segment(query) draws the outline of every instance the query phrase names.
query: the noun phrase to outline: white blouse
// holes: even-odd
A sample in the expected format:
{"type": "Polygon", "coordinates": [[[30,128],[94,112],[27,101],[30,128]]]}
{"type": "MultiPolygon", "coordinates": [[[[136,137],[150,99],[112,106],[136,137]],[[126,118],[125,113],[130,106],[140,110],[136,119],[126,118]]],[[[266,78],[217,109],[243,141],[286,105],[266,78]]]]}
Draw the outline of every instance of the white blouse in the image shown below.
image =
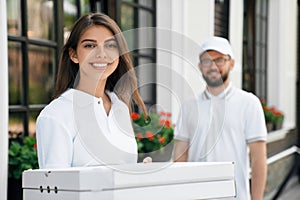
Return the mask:
{"type": "Polygon", "coordinates": [[[82,166],[121,164],[126,163],[137,163],[137,147],[131,122],[129,111],[127,105],[123,102],[112,92],[108,93],[112,103],[111,109],[108,115],[106,114],[103,103],[102,98],[97,98],[84,92],[74,89],[69,89],[58,98],[54,100],[44,108],[38,117],[36,127],[37,141],[38,159],[40,168],[58,168],[82,166]]]}

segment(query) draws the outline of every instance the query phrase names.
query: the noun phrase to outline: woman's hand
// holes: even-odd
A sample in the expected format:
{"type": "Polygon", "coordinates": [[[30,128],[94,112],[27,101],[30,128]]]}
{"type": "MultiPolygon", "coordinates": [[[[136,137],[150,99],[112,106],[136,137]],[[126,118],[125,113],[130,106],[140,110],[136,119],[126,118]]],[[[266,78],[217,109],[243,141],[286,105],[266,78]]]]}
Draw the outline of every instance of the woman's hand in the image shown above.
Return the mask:
{"type": "Polygon", "coordinates": [[[147,157],[143,159],[143,163],[152,163],[152,158],[151,157],[147,157]]]}

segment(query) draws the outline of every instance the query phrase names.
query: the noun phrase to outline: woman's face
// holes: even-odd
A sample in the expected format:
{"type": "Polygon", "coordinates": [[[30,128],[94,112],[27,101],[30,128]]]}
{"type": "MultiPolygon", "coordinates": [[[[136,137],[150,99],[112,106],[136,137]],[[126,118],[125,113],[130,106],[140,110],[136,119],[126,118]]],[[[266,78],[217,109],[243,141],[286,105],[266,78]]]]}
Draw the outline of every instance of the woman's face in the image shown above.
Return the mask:
{"type": "Polygon", "coordinates": [[[114,72],[118,65],[119,61],[119,51],[117,42],[115,38],[110,30],[104,26],[100,25],[96,25],[87,29],[82,35],[79,40],[75,52],[72,48],[69,53],[72,61],[79,64],[80,79],[83,79],[91,81],[98,81],[105,80],[114,72]]]}

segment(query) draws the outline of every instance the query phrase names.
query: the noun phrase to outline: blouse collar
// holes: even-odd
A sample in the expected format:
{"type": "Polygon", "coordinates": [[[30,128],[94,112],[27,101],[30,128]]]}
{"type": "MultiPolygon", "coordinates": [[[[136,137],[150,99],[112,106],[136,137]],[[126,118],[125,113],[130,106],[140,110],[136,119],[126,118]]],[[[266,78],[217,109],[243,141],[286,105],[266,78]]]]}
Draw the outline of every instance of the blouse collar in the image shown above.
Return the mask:
{"type": "MultiPolygon", "coordinates": [[[[70,88],[61,95],[62,98],[65,98],[71,101],[77,105],[81,107],[83,107],[87,106],[91,104],[103,102],[102,98],[100,96],[99,98],[82,91],[72,88],[70,88]]],[[[117,96],[114,92],[112,92],[105,90],[106,94],[108,95],[111,100],[112,104],[117,103],[119,100],[117,96]]]]}

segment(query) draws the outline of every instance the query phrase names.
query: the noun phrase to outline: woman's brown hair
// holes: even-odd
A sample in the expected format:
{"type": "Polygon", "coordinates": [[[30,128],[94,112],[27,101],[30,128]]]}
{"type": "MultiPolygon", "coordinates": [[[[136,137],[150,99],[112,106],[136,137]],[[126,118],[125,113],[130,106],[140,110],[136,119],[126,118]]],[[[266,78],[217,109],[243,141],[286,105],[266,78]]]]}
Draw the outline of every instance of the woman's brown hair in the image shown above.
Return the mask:
{"type": "Polygon", "coordinates": [[[92,26],[96,25],[100,25],[104,26],[110,30],[113,34],[118,44],[119,50],[119,62],[118,66],[114,72],[108,77],[106,84],[105,89],[110,91],[114,91],[119,98],[125,103],[126,103],[131,112],[132,103],[136,103],[140,107],[141,107],[145,116],[147,115],[147,111],[143,101],[138,91],[137,83],[137,79],[134,71],[131,59],[126,41],[118,25],[111,18],[104,14],[100,13],[93,13],[91,14],[85,15],[76,21],[74,25],[67,41],[62,50],[61,54],[56,82],[56,86],[54,95],[54,99],[58,97],[69,88],[73,88],[75,83],[76,78],[79,69],[79,65],[71,60],[69,54],[70,49],[76,50],[77,45],[79,40],[81,36],[86,30],[92,26]],[[121,83],[118,81],[122,80],[121,83]]]}

